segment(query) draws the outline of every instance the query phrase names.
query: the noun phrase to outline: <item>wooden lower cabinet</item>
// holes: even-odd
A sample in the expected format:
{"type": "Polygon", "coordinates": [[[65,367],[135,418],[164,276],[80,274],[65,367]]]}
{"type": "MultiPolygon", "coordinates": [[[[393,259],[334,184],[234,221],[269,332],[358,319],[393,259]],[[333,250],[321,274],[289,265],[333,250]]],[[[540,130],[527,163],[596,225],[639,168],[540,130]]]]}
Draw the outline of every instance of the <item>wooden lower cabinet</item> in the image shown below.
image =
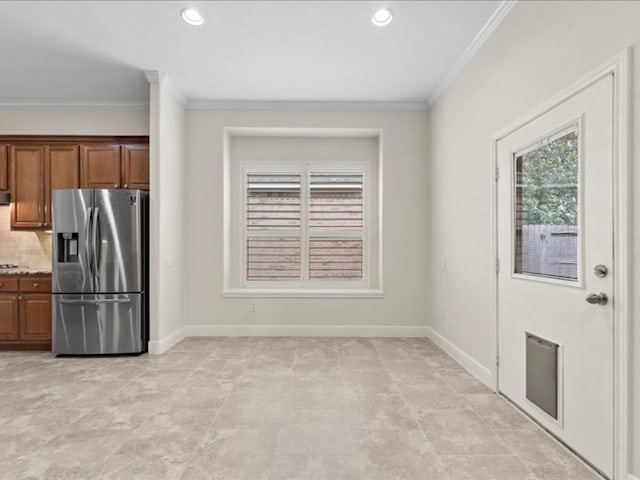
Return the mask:
{"type": "Polygon", "coordinates": [[[25,294],[19,296],[19,311],[20,339],[24,341],[35,342],[51,342],[51,294],[25,294]]]}
{"type": "Polygon", "coordinates": [[[0,342],[4,340],[18,340],[18,327],[19,323],[18,318],[18,304],[17,293],[9,294],[3,293],[5,294],[0,294],[0,342]]]}
{"type": "Polygon", "coordinates": [[[49,276],[0,276],[0,314],[0,350],[29,348],[46,349],[51,349],[52,301],[50,291],[51,280],[49,276]]]}

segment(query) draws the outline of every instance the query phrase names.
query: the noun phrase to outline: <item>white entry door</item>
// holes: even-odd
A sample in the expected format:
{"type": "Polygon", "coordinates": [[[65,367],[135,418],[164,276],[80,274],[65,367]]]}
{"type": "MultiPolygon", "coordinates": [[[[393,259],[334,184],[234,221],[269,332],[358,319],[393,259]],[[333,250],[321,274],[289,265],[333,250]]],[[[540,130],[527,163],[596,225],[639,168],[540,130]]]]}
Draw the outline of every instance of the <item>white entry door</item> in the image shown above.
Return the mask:
{"type": "Polygon", "coordinates": [[[613,477],[613,402],[614,380],[613,323],[614,287],[612,274],[613,260],[613,75],[608,75],[497,142],[498,177],[497,200],[499,273],[498,278],[498,387],[501,392],[605,475],[613,477]]]}

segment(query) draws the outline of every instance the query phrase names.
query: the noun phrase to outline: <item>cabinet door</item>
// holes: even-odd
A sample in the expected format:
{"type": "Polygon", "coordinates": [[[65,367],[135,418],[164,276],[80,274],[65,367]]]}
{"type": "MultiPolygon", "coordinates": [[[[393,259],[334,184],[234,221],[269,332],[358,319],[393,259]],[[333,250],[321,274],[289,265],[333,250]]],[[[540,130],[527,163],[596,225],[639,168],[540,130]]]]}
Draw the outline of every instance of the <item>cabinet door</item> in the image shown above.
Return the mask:
{"type": "Polygon", "coordinates": [[[121,170],[120,149],[120,145],[86,145],[81,147],[81,188],[121,188],[121,170]]]}
{"type": "Polygon", "coordinates": [[[122,168],[123,188],[149,190],[149,149],[148,145],[130,145],[122,147],[122,168]]]}
{"type": "Polygon", "coordinates": [[[47,159],[45,171],[45,226],[50,226],[52,221],[51,214],[51,191],[54,189],[74,189],[80,187],[80,158],[78,145],[53,145],[48,147],[46,159],[47,159]]]}
{"type": "Polygon", "coordinates": [[[44,181],[45,147],[37,145],[12,145],[10,149],[11,189],[12,200],[11,221],[11,228],[36,228],[43,227],[44,221],[44,181]]]}
{"type": "Polygon", "coordinates": [[[29,341],[43,342],[51,340],[51,294],[24,294],[19,297],[19,310],[20,340],[29,341]]]}
{"type": "Polygon", "coordinates": [[[9,177],[8,166],[8,145],[0,145],[0,191],[5,191],[9,189],[8,181],[9,177]]]}
{"type": "Polygon", "coordinates": [[[17,293],[12,294],[0,294],[0,340],[18,340],[18,306],[17,293]]]}

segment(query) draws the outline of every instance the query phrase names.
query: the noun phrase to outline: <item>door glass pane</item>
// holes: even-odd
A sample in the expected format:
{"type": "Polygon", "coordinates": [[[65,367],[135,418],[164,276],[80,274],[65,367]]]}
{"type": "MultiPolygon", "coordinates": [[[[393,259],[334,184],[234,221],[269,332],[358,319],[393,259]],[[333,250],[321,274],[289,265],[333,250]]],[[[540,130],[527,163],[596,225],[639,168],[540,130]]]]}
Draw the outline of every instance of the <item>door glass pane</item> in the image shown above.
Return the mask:
{"type": "Polygon", "coordinates": [[[515,155],[515,273],[572,281],[578,281],[578,249],[579,239],[578,210],[578,138],[576,129],[515,155]]]}

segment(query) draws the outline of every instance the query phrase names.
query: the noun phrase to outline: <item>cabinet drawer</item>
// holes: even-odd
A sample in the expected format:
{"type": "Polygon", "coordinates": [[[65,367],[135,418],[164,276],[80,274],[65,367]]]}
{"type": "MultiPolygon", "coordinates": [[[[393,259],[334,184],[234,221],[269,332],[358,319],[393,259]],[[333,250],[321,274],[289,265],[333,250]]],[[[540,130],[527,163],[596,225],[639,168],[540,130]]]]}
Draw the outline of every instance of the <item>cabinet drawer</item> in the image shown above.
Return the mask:
{"type": "Polygon", "coordinates": [[[19,288],[20,292],[38,292],[46,293],[51,292],[51,277],[41,277],[29,276],[27,277],[20,277],[19,288]]]}
{"type": "Polygon", "coordinates": [[[18,277],[0,277],[0,292],[18,292],[18,277]]]}

